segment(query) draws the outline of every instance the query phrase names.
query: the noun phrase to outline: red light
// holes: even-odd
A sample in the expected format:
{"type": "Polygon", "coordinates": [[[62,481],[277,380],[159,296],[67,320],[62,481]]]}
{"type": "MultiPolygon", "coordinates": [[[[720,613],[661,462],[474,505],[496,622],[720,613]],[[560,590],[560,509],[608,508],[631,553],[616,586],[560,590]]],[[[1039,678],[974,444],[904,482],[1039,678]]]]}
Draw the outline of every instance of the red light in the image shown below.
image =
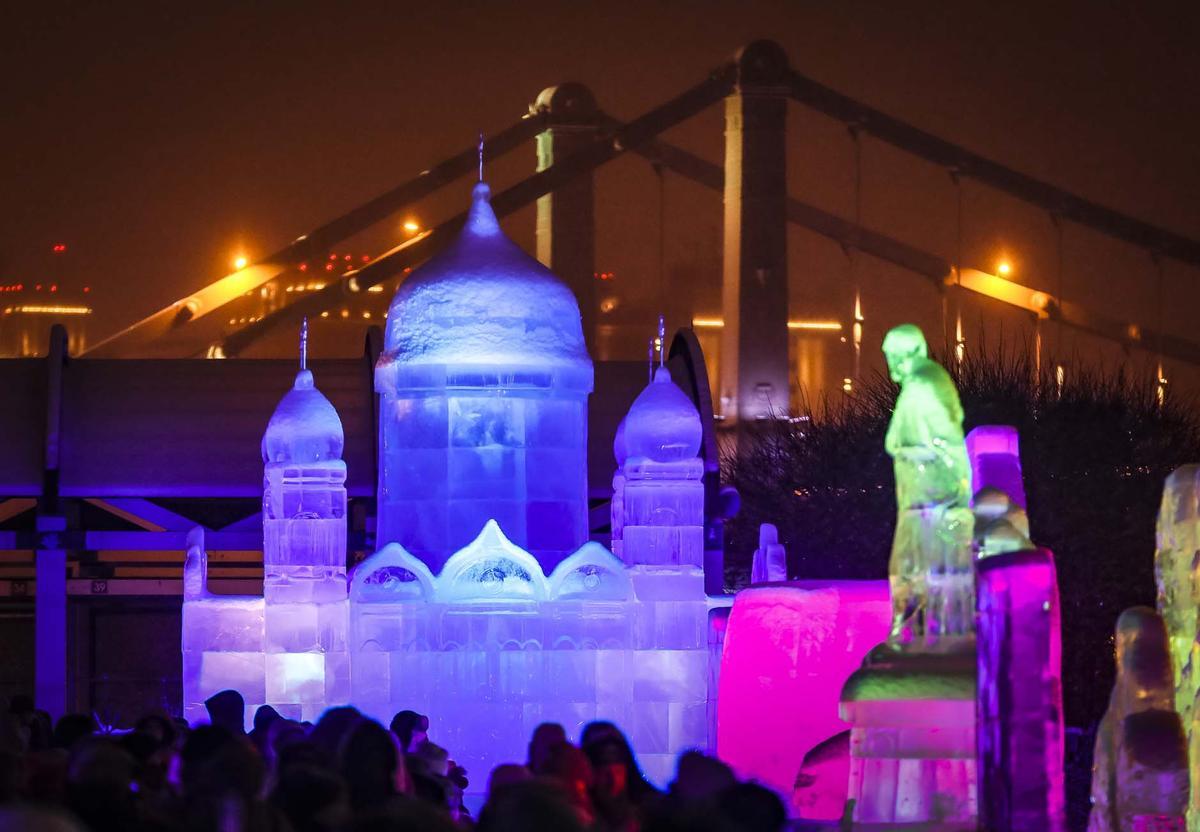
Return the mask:
{"type": "Polygon", "coordinates": [[[300,272],[301,271],[306,271],[308,267],[308,263],[302,263],[299,267],[300,272]]]}
{"type": "Polygon", "coordinates": [[[325,267],[326,271],[332,271],[333,269],[333,265],[328,263],[325,267]]]}
{"type": "Polygon", "coordinates": [[[54,245],[52,249],[54,253],[64,253],[67,248],[65,244],[59,243],[54,245]]]}
{"type": "Polygon", "coordinates": [[[56,292],[57,290],[57,285],[51,285],[50,288],[50,292],[56,292]]]}
{"type": "Polygon", "coordinates": [[[85,293],[89,293],[90,291],[90,287],[86,286],[84,286],[82,291],[85,293]]]}
{"type": "Polygon", "coordinates": [[[362,261],[365,262],[369,262],[371,258],[367,255],[363,255],[362,257],[362,261]]]}
{"type": "Polygon", "coordinates": [[[344,258],[344,260],[348,261],[352,260],[352,256],[350,255],[345,255],[344,258]]]}
{"type": "Polygon", "coordinates": [[[329,259],[331,260],[335,260],[337,259],[337,255],[335,254],[330,254],[329,259]]]}
{"type": "Polygon", "coordinates": [[[36,292],[37,291],[39,291],[42,289],[42,285],[41,284],[37,284],[35,287],[36,292]]]}

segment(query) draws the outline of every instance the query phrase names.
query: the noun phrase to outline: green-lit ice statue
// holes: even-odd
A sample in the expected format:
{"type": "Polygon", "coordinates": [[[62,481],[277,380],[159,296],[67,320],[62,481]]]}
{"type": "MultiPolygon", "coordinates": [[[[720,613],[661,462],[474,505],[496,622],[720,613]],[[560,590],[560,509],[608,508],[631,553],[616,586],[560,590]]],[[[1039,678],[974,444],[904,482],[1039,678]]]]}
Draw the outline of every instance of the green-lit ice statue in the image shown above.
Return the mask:
{"type": "Polygon", "coordinates": [[[963,435],[963,414],[956,388],[944,367],[929,359],[926,341],[919,327],[907,323],[889,330],[882,344],[891,378],[902,387],[886,435],[886,451],[893,457],[898,505],[898,520],[888,569],[893,612],[890,642],[897,645],[926,645],[949,637],[969,635],[973,630],[973,565],[972,544],[973,516],[970,509],[970,466],[963,435]]]}

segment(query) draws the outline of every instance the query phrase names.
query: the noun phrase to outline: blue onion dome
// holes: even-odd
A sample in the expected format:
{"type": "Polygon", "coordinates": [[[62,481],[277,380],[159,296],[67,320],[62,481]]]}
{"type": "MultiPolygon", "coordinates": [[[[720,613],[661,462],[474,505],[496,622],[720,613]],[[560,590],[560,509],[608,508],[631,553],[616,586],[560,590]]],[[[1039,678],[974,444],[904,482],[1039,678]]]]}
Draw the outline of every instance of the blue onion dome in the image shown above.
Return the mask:
{"type": "Polygon", "coordinates": [[[591,390],[592,366],[585,344],[579,308],[571,288],[504,235],[490,203],[490,188],[482,181],[474,187],[471,207],[464,227],[453,242],[410,275],[399,287],[389,309],[383,353],[377,366],[377,376],[437,365],[460,367],[508,367],[556,372],[574,379],[582,379],[591,390]]]}
{"type": "Polygon", "coordinates": [[[341,459],[344,445],[344,432],[338,413],[330,402],[315,386],[311,371],[302,368],[297,374],[293,387],[283,397],[272,415],[262,441],[262,454],[264,463],[314,463],[341,459]]]}
{"type": "Polygon", "coordinates": [[[673,382],[667,369],[661,366],[655,373],[654,379],[635,400],[625,419],[622,440],[628,458],[644,457],[657,462],[673,462],[696,458],[702,442],[703,431],[699,413],[689,397],[673,382]]]}

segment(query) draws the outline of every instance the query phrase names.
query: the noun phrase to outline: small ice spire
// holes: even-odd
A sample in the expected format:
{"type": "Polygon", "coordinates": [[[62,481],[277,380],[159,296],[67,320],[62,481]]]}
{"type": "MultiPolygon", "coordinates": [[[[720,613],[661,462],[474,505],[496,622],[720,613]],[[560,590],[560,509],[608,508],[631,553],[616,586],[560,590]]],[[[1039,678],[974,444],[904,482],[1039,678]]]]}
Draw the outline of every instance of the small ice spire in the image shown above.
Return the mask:
{"type": "Polygon", "coordinates": [[[651,338],[648,342],[648,379],[651,383],[654,379],[655,348],[656,348],[655,339],[651,338]]]}
{"type": "Polygon", "coordinates": [[[302,320],[302,325],[300,331],[300,370],[307,370],[308,329],[308,321],[306,315],[302,320]]]}
{"type": "Polygon", "coordinates": [[[478,149],[478,181],[482,183],[484,180],[483,172],[484,158],[484,134],[481,130],[479,134],[478,149]]]}
{"type": "Polygon", "coordinates": [[[661,313],[658,318],[658,336],[657,340],[659,352],[659,366],[662,367],[665,365],[665,321],[664,317],[661,313]]]}

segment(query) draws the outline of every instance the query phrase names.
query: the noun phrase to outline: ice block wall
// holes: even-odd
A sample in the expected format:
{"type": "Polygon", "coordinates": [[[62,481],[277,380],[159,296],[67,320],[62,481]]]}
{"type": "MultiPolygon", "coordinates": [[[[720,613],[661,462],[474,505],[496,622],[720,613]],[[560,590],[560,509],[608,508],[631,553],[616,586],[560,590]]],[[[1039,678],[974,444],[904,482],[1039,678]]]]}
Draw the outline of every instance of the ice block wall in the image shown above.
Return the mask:
{"type": "Polygon", "coordinates": [[[265,655],[263,650],[264,602],[261,596],[215,596],[207,590],[207,559],[202,528],[189,533],[184,572],[184,600],[182,608],[182,664],[183,716],[191,723],[208,720],[204,702],[215,693],[231,688],[240,691],[248,705],[247,714],[252,714],[254,708],[267,702],[265,687],[265,655]]]}
{"type": "MultiPolygon", "coordinates": [[[[887,581],[847,582],[799,582],[747,588],[736,595],[726,631],[717,703],[717,752],[740,775],[758,780],[791,797],[806,752],[849,727],[838,715],[839,694],[847,678],[859,667],[868,651],[888,635],[890,608],[887,581]]],[[[805,818],[823,819],[822,808],[832,802],[837,810],[829,817],[838,818],[846,798],[846,781],[816,783],[797,795],[792,810],[805,818]]]]}
{"type": "Polygon", "coordinates": [[[997,554],[979,561],[976,582],[978,687],[977,692],[977,741],[980,824],[991,832],[1021,832],[1034,829],[1055,832],[1065,830],[1060,608],[1053,555],[1046,549],[997,554]]]}
{"type": "Polygon", "coordinates": [[[547,577],[533,557],[506,539],[497,525],[490,522],[478,539],[452,556],[438,575],[400,546],[392,543],[357,567],[352,578],[351,648],[353,659],[353,700],[357,707],[382,720],[407,707],[430,715],[432,739],[455,750],[455,759],[471,772],[473,788],[483,789],[486,772],[500,762],[523,760],[531,731],[543,721],[561,722],[572,737],[590,720],[608,718],[627,730],[647,775],[660,784],[668,782],[678,752],[708,745],[706,714],[708,671],[707,609],[700,570],[680,567],[628,569],[601,545],[589,543],[561,562],[547,577]]]}

